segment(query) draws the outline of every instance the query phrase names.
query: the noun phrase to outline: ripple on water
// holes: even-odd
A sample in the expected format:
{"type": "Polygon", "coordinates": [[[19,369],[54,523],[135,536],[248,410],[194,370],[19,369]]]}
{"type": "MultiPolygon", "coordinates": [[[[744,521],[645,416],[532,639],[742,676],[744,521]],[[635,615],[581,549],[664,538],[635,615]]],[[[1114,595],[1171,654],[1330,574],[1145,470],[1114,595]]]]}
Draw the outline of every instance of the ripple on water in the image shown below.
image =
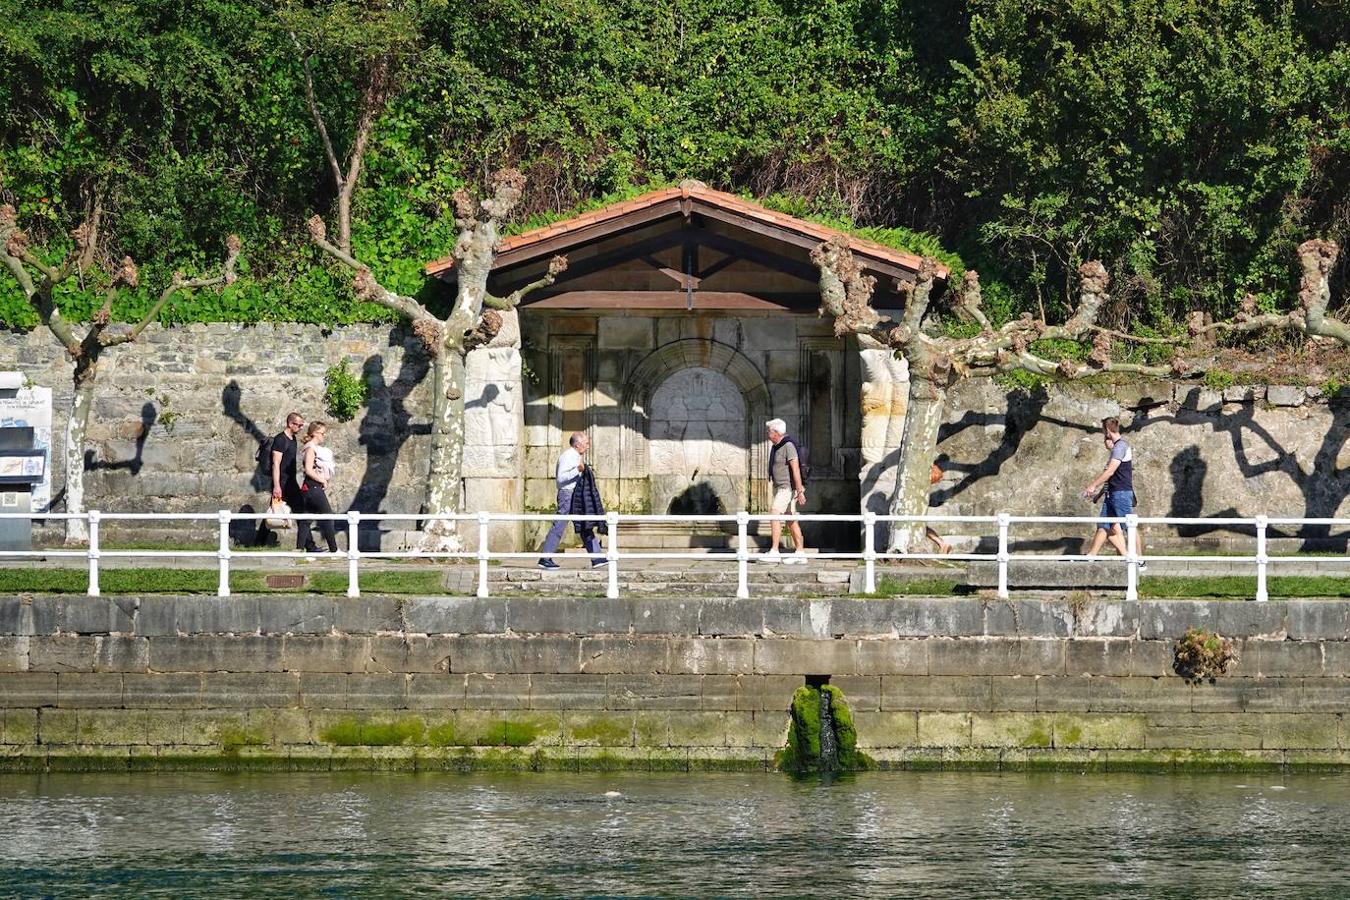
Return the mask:
{"type": "Polygon", "coordinates": [[[404,893],[587,894],[833,893],[841,895],[952,897],[1003,895],[1127,897],[1177,895],[1183,885],[1205,884],[1209,896],[1341,896],[1344,882],[1343,848],[1350,839],[1350,776],[1293,776],[1277,786],[1238,784],[1223,776],[889,773],[842,779],[827,785],[766,775],[256,775],[192,774],[0,777],[0,885],[30,895],[133,896],[152,894],[183,896],[404,893]]]}

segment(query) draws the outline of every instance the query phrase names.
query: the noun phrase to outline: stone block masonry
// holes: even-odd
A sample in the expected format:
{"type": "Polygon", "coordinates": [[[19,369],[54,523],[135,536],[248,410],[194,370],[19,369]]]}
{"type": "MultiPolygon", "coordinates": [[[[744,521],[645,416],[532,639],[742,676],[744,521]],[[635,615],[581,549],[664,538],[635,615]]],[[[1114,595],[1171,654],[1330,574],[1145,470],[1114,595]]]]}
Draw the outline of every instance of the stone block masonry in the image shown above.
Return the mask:
{"type": "Polygon", "coordinates": [[[1350,765],[1350,603],[1340,601],[1104,603],[1089,607],[1051,600],[993,603],[972,599],[727,599],[645,597],[634,600],[507,598],[122,597],[114,599],[0,596],[0,771],[206,767],[224,768],[770,769],[785,739],[791,695],[807,676],[826,676],[850,699],[862,749],[882,767],[1131,768],[1290,766],[1350,765]],[[1172,642],[1191,625],[1217,628],[1239,646],[1237,667],[1212,683],[1189,684],[1172,672],[1172,642]]]}

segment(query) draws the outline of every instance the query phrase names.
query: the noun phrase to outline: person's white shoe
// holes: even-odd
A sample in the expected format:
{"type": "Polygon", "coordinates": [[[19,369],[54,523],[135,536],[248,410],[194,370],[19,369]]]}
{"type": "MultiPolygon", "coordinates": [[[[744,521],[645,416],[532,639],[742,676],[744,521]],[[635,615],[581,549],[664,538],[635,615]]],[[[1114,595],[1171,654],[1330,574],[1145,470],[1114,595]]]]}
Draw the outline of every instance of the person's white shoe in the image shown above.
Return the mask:
{"type": "Polygon", "coordinates": [[[798,550],[790,554],[785,555],[783,559],[784,564],[805,564],[807,561],[807,556],[802,550],[798,550]]]}
{"type": "Polygon", "coordinates": [[[760,554],[758,558],[760,562],[769,563],[778,563],[783,561],[783,555],[776,549],[760,554]]]}

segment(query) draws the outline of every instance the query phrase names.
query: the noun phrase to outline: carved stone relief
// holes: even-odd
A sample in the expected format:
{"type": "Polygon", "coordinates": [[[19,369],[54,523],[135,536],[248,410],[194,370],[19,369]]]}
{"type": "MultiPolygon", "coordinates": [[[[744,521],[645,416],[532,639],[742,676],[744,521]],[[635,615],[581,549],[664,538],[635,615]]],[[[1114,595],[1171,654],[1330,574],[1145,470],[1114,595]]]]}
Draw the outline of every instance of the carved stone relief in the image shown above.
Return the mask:
{"type": "Polygon", "coordinates": [[[676,371],[653,392],[650,404],[649,435],[650,470],[652,481],[652,510],[663,511],[675,506],[701,512],[720,505],[723,511],[735,511],[744,505],[745,482],[748,472],[748,424],[746,404],[739,388],[727,376],[708,368],[695,366],[676,371]]]}

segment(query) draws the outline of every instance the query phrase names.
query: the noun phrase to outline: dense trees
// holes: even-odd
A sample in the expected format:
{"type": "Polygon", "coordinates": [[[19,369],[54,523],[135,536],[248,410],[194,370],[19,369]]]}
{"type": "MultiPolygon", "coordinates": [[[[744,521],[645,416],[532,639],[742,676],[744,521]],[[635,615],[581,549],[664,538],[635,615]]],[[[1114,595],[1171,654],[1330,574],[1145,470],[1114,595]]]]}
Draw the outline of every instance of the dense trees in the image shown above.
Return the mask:
{"type": "MultiPolygon", "coordinates": [[[[1079,264],[1100,258],[1115,278],[1102,323],[1130,328],[1172,329],[1194,308],[1225,315],[1250,293],[1262,307],[1280,308],[1297,290],[1293,248],[1309,237],[1345,238],[1350,222],[1350,20],[1343,2],[1235,0],[986,0],[952,3],[929,0],[443,0],[272,4],[245,0],[0,2],[0,201],[13,203],[37,246],[61,258],[91,188],[105,196],[103,260],[135,256],[153,284],[208,264],[223,233],[238,232],[251,249],[237,283],[192,305],[194,316],[225,319],[290,318],[328,322],[389,315],[381,306],[352,300],[346,278],[327,266],[303,232],[309,214],[338,214],[349,161],[333,167],[313,118],[318,109],[335,148],[353,148],[364,115],[374,115],[351,204],[351,249],[389,290],[438,305],[418,268],[456,239],[452,194],[512,164],[529,176],[519,208],[526,222],[608,195],[687,177],[756,194],[786,194],[817,214],[928,230],[982,272],[987,313],[999,322],[1024,309],[1055,320],[1071,314],[1079,264]],[[307,64],[314,80],[313,109],[304,88],[307,64]]],[[[60,286],[69,315],[88,317],[100,307],[99,294],[71,281],[60,286]]],[[[0,289],[0,318],[11,324],[35,324],[12,284],[0,289]]],[[[155,303],[150,293],[131,293],[123,314],[133,322],[155,303]]]]}

